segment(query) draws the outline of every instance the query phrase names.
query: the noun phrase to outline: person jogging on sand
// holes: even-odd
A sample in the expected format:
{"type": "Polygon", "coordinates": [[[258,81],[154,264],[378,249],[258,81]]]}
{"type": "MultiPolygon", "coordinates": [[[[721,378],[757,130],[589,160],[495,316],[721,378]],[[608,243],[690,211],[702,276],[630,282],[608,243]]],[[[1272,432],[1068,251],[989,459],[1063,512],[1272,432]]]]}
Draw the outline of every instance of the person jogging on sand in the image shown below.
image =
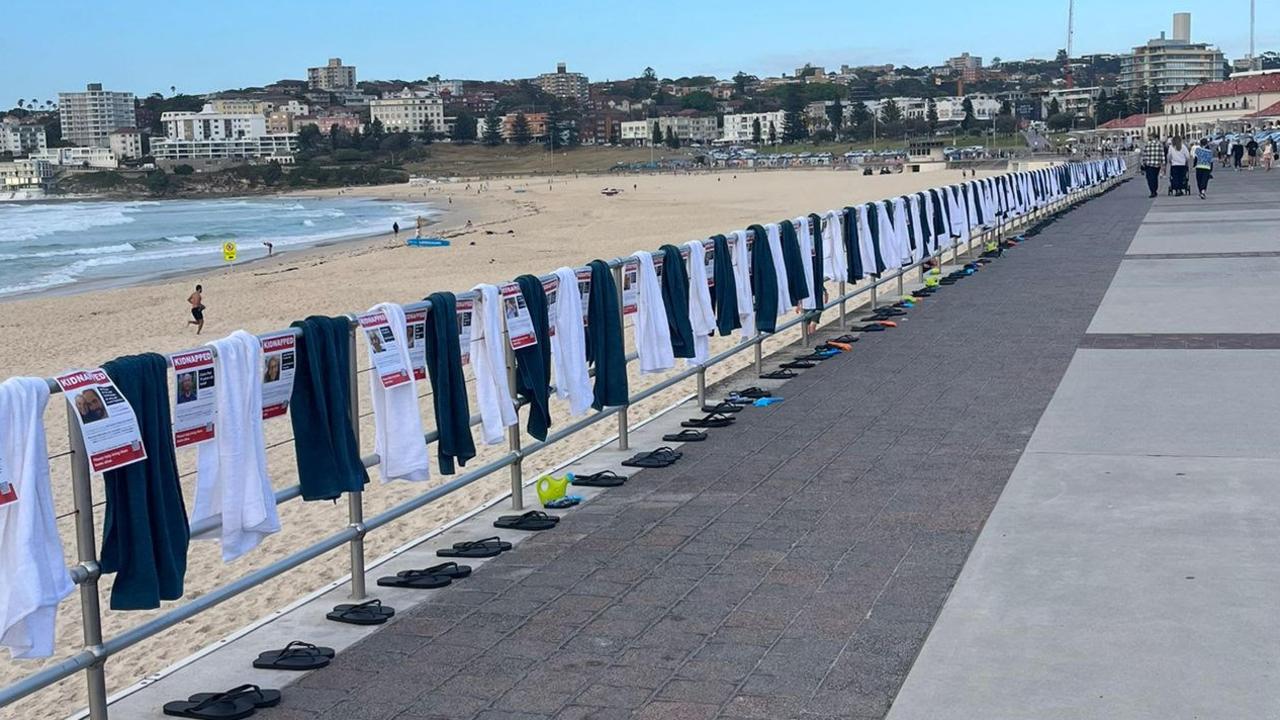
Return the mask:
{"type": "Polygon", "coordinates": [[[193,293],[189,296],[188,301],[191,307],[190,310],[193,319],[187,322],[188,325],[196,325],[196,334],[199,335],[203,328],[205,306],[202,301],[202,285],[197,284],[193,293]]]}

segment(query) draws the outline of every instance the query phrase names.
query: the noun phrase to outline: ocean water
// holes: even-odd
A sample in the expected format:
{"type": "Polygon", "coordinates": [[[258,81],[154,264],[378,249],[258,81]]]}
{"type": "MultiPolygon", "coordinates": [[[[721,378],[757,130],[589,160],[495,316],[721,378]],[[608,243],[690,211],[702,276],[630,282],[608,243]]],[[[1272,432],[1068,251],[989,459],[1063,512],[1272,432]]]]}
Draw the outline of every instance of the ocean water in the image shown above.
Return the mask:
{"type": "Polygon", "coordinates": [[[199,200],[111,201],[65,201],[41,203],[0,203],[0,299],[42,292],[73,290],[78,283],[101,281],[128,282],[161,274],[223,265],[222,244],[229,240],[238,243],[238,261],[266,256],[265,240],[274,243],[275,253],[321,243],[391,231],[393,222],[399,222],[402,230],[412,233],[417,216],[436,217],[440,212],[428,204],[353,198],[276,198],[199,200]]]}

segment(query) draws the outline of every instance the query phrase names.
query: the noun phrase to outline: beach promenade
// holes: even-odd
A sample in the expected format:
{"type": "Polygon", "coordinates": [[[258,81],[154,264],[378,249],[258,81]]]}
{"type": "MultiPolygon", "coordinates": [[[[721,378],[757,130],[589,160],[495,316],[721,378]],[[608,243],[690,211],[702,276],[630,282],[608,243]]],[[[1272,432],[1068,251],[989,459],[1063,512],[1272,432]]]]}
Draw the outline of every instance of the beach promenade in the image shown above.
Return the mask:
{"type": "Polygon", "coordinates": [[[926,300],[892,331],[865,336],[852,352],[821,364],[778,388],[782,404],[742,411],[737,423],[683,449],[685,458],[672,468],[642,471],[481,568],[290,686],[269,719],[588,718],[886,718],[1265,717],[1275,706],[1277,563],[1277,384],[1280,244],[1270,226],[1280,175],[1218,173],[1213,199],[1147,197],[1142,182],[1132,182],[1074,209],[985,269],[926,300]]]}

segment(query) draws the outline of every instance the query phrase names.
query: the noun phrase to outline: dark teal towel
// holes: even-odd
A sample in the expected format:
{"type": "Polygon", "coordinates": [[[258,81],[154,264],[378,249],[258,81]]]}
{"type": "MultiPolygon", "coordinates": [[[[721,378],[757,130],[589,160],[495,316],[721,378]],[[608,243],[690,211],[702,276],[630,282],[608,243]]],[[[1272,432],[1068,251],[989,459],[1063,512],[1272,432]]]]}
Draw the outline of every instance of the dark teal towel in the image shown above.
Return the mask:
{"type": "Polygon", "coordinates": [[[691,358],[695,356],[694,338],[689,315],[689,281],[683,258],[679,249],[668,243],[660,248],[663,258],[661,287],[674,357],[681,358],[691,358]]]}
{"type": "Polygon", "coordinates": [[[730,247],[727,238],[723,235],[714,235],[713,240],[713,273],[714,291],[712,300],[717,320],[717,330],[721,336],[728,336],[736,329],[741,328],[736,284],[730,247]]]}
{"type": "Polygon", "coordinates": [[[866,216],[870,237],[870,243],[873,249],[875,265],[874,271],[867,269],[872,276],[878,278],[886,269],[880,249],[880,233],[877,203],[871,203],[866,206],[866,216]]]}
{"type": "Polygon", "coordinates": [[[843,211],[842,241],[844,245],[848,269],[848,277],[850,281],[860,281],[865,277],[867,270],[863,267],[860,249],[860,230],[858,225],[856,208],[846,206],[843,211]]]}
{"type": "Polygon", "coordinates": [[[628,381],[617,287],[610,269],[605,261],[595,260],[589,264],[591,275],[588,308],[588,325],[586,329],[587,360],[595,366],[594,400],[592,407],[597,410],[607,407],[626,405],[629,401],[628,381]]]}
{"type": "Polygon", "coordinates": [[[334,500],[344,493],[361,491],[368,480],[350,416],[350,398],[354,388],[350,387],[349,366],[356,360],[350,356],[350,321],[344,317],[311,316],[292,325],[303,330],[297,340],[298,357],[289,412],[293,427],[299,479],[304,500],[334,500]]]}
{"type": "Polygon", "coordinates": [[[118,358],[102,366],[136,414],[147,459],[103,474],[106,503],[100,564],[103,574],[116,573],[109,604],[112,610],[142,610],[159,608],[161,600],[176,600],[182,597],[189,539],[189,528],[176,464],[168,390],[167,360],[161,355],[151,353],[118,358]]]}
{"type": "Polygon", "coordinates": [[[824,256],[822,238],[822,218],[817,214],[811,214],[808,216],[813,253],[811,258],[813,283],[813,287],[816,294],[814,301],[816,309],[815,321],[819,316],[826,301],[824,256]]]}
{"type": "Polygon", "coordinates": [[[427,367],[432,388],[433,408],[439,437],[436,450],[441,474],[452,474],[456,472],[455,464],[462,467],[477,454],[470,428],[470,411],[461,358],[456,302],[456,295],[448,292],[437,292],[425,299],[431,306],[428,316],[425,351],[427,367]]]}
{"type": "Polygon", "coordinates": [[[803,300],[809,296],[808,286],[806,278],[807,270],[806,259],[802,257],[794,224],[789,220],[784,220],[779,223],[780,233],[780,244],[783,256],[784,270],[787,280],[791,308],[800,305],[803,300]]]}
{"type": "Polygon", "coordinates": [[[750,272],[756,315],[756,328],[758,332],[769,333],[775,332],[778,312],[778,295],[777,278],[773,258],[768,243],[766,230],[763,226],[756,224],[749,227],[753,237],[751,251],[751,265],[750,272]]]}
{"type": "MultiPolygon", "coordinates": [[[[516,362],[516,392],[528,401],[529,415],[527,430],[533,438],[545,441],[551,422],[549,407],[549,391],[551,371],[551,342],[549,328],[547,297],[541,280],[535,276],[526,274],[516,278],[533,323],[537,344],[514,351],[516,362]]],[[[576,287],[565,289],[571,292],[578,291],[576,287]]]]}

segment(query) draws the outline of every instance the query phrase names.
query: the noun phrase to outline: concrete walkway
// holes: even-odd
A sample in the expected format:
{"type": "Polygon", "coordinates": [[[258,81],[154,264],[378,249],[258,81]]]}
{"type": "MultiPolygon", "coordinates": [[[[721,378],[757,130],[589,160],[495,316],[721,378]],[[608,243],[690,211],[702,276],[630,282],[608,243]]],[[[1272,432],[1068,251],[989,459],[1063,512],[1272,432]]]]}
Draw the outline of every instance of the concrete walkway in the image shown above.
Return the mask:
{"type": "MultiPolygon", "coordinates": [[[[1210,199],[1160,197],[1146,216],[1072,361],[889,715],[890,720],[982,720],[1109,718],[1271,718],[1280,716],[1280,392],[1280,232],[1280,174],[1219,172],[1210,199]]],[[[1141,191],[1135,181],[1120,191],[1131,197],[1141,191]]]]}
{"type": "Polygon", "coordinates": [[[685,458],[672,468],[634,473],[630,482],[565,515],[558,528],[532,537],[337,657],[332,665],[286,687],[283,706],[258,713],[269,720],[483,718],[883,718],[1074,353],[1147,207],[1145,196],[1131,183],[1064,216],[1046,231],[988,268],[929,299],[895,330],[866,336],[852,352],[823,363],[781,387],[785,402],[768,408],[747,408],[733,427],[712,431],[709,442],[684,445],[685,458]]]}

